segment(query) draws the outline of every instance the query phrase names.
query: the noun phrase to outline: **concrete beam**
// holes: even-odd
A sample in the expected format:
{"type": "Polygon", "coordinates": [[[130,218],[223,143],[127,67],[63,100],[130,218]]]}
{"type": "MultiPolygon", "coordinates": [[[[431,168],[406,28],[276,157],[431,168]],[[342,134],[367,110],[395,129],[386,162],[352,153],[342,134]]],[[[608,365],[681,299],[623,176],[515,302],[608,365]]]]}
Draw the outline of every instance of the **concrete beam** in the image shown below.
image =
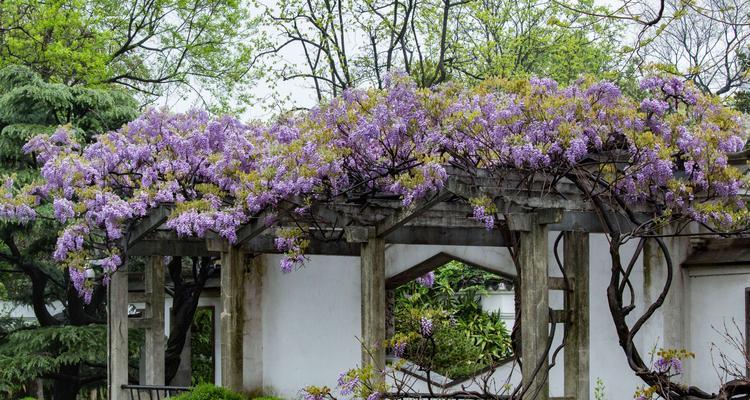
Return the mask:
{"type": "Polygon", "coordinates": [[[160,232],[158,234],[150,235],[128,248],[127,254],[130,256],[177,256],[192,257],[215,256],[220,255],[220,251],[212,250],[208,248],[205,240],[198,240],[191,238],[180,238],[173,232],[160,232]]]}
{"type": "Polygon", "coordinates": [[[527,230],[520,231],[520,239],[519,260],[520,264],[521,308],[522,362],[523,360],[522,377],[523,385],[526,390],[523,399],[547,400],[549,396],[548,365],[549,360],[546,350],[549,334],[550,315],[549,308],[548,261],[547,257],[548,231],[547,226],[539,223],[535,214],[529,214],[520,219],[527,230]]]}
{"type": "Polygon", "coordinates": [[[434,227],[412,226],[405,226],[386,236],[386,243],[420,245],[466,246],[501,247],[507,247],[509,244],[499,229],[488,230],[484,227],[457,227],[453,226],[434,227]]]}
{"type": "Polygon", "coordinates": [[[566,333],[566,342],[564,348],[564,392],[566,397],[577,399],[588,399],[590,394],[589,369],[589,233],[568,231],[570,232],[564,232],[563,253],[563,262],[567,276],[575,279],[575,286],[573,292],[565,296],[567,302],[566,307],[570,312],[570,322],[565,325],[566,333]]]}
{"type": "Polygon", "coordinates": [[[244,298],[243,282],[245,266],[244,252],[238,247],[230,246],[221,255],[221,299],[222,303],[221,322],[221,385],[234,391],[242,391],[243,365],[243,323],[244,315],[242,310],[244,298]]]}
{"type": "Polygon", "coordinates": [[[129,400],[128,394],[121,386],[128,384],[128,318],[127,314],[128,302],[128,282],[127,273],[123,267],[112,275],[108,290],[108,322],[107,326],[108,352],[108,400],[129,400]]]}
{"type": "Polygon", "coordinates": [[[387,218],[376,225],[375,230],[375,237],[384,237],[395,231],[417,217],[425,211],[433,207],[433,206],[446,200],[453,196],[451,192],[446,190],[442,190],[430,198],[416,203],[407,208],[397,211],[394,215],[387,218]]]}
{"type": "Polygon", "coordinates": [[[385,326],[386,312],[385,265],[385,240],[381,238],[375,238],[361,244],[361,330],[363,350],[362,355],[362,365],[370,364],[378,371],[385,369],[385,351],[384,342],[386,338],[386,330],[385,326]]]}
{"type": "Polygon", "coordinates": [[[144,272],[145,284],[145,294],[147,299],[145,311],[145,317],[149,319],[149,323],[145,333],[144,353],[145,359],[145,385],[165,385],[165,352],[164,329],[164,292],[165,270],[163,256],[151,256],[144,272]]]}
{"type": "Polygon", "coordinates": [[[141,219],[132,227],[130,229],[127,236],[127,243],[126,249],[138,242],[149,233],[160,227],[168,218],[172,211],[171,207],[164,206],[160,206],[148,212],[150,213],[141,219]]]}
{"type": "Polygon", "coordinates": [[[239,245],[248,241],[258,236],[264,232],[270,227],[276,224],[281,214],[284,213],[295,206],[291,203],[283,203],[279,208],[279,209],[273,212],[267,211],[263,211],[255,218],[240,228],[237,232],[237,240],[236,244],[239,245]]]}
{"type": "Polygon", "coordinates": [[[396,288],[417,278],[422,276],[428,272],[444,265],[451,261],[457,261],[470,267],[479,269],[511,279],[515,277],[515,273],[503,272],[491,266],[479,264],[475,262],[469,261],[446,252],[440,252],[421,261],[409,268],[387,279],[386,284],[386,288],[390,290],[396,288]]]}

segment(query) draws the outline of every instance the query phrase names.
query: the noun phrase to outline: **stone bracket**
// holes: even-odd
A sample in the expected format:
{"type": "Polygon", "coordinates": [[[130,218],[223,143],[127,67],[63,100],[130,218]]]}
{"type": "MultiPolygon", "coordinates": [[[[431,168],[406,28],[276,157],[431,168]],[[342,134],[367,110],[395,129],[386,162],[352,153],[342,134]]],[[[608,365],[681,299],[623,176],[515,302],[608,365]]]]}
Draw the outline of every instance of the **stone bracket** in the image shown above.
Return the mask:
{"type": "Polygon", "coordinates": [[[513,231],[517,231],[528,232],[532,230],[532,225],[549,225],[558,223],[562,221],[564,209],[556,208],[547,208],[528,213],[509,213],[507,216],[507,221],[509,229],[513,231]]]}

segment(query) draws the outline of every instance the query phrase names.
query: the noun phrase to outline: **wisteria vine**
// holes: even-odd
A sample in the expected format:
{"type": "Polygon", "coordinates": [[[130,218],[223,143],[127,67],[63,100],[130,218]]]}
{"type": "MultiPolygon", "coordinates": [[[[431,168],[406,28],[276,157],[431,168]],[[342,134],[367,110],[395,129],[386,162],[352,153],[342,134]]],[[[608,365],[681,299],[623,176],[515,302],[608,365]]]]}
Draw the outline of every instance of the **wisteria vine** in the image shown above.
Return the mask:
{"type": "MultiPolygon", "coordinates": [[[[151,110],[117,131],[103,133],[89,146],[81,146],[66,128],[31,139],[23,150],[35,154],[41,165],[42,181],[18,190],[10,177],[2,188],[1,217],[27,223],[35,218],[39,204],[52,202],[55,217],[63,226],[53,258],[77,272],[87,268],[93,258],[110,273],[121,264],[122,240],[130,223],[162,204],[175,207],[166,225],[182,236],[203,236],[210,230],[234,243],[238,227],[263,210],[272,210],[293,197],[308,202],[330,199],[352,192],[365,193],[386,192],[400,196],[405,206],[443,187],[448,164],[467,170],[514,171],[561,176],[583,171],[590,174],[595,155],[618,153],[618,160],[595,163],[600,169],[597,177],[629,202],[658,204],[664,216],[680,215],[728,230],[744,224],[748,211],[738,195],[745,185],[738,170],[728,165],[728,153],[742,150],[745,140],[739,115],[676,79],[647,78],[640,87],[650,95],[639,103],[623,95],[611,82],[582,81],[563,89],[549,78],[512,83],[488,82],[470,89],[452,83],[431,89],[418,89],[410,79],[395,74],[383,90],[353,90],[309,112],[282,118],[271,124],[245,124],[232,117],[213,118],[203,110],[180,114],[151,110]]],[[[293,232],[281,232],[276,244],[291,255],[281,264],[289,271],[304,250],[293,232]]],[[[497,218],[490,202],[473,198],[474,217],[492,228],[497,218]]],[[[85,289],[80,279],[73,277],[79,290],[85,289]]],[[[302,203],[296,212],[306,211],[302,203]]]]}
{"type": "MultiPolygon", "coordinates": [[[[740,115],[680,80],[654,77],[641,81],[642,101],[626,96],[612,82],[582,79],[566,88],[549,79],[508,82],[492,79],[472,88],[450,83],[422,90],[406,76],[391,75],[383,89],[352,90],[308,112],[287,115],[270,123],[244,123],[230,116],[214,117],[201,110],[180,114],[152,109],[118,130],[101,134],[88,146],[78,142],[67,127],[31,139],[23,150],[34,154],[41,166],[41,179],[30,186],[16,187],[11,176],[0,189],[0,217],[25,224],[40,216],[56,218],[64,227],[58,237],[54,259],[69,269],[72,283],[87,298],[93,288],[84,271],[92,267],[103,272],[104,280],[123,263],[129,226],[159,206],[169,206],[173,210],[165,226],[181,235],[202,237],[211,231],[234,243],[240,227],[263,212],[272,214],[284,204],[294,202],[293,214],[304,215],[315,202],[334,200],[343,196],[366,197],[384,193],[400,198],[404,208],[444,187],[451,167],[474,175],[481,170],[500,181],[511,171],[520,176],[544,175],[553,182],[564,178],[575,182],[583,194],[602,208],[626,210],[642,205],[649,211],[653,227],[658,222],[693,221],[719,231],[745,230],[750,215],[741,196],[748,186],[740,171],[729,163],[729,154],[743,149],[746,139],[740,115]],[[52,216],[44,215],[47,203],[52,205],[52,216]]],[[[280,265],[285,272],[304,262],[304,230],[287,228],[277,231],[276,247],[286,254],[280,265]]],[[[470,200],[474,218],[493,230],[502,218],[494,199],[482,194],[470,200]]]]}

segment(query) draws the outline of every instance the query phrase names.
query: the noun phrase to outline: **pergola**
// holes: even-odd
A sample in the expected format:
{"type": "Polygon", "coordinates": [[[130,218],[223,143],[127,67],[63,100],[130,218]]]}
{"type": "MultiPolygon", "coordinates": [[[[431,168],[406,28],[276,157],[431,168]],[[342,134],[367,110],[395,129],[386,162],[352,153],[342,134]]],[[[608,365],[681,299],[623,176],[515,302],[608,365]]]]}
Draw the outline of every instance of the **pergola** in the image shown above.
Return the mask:
{"type": "MultiPolygon", "coordinates": [[[[164,385],[164,294],[160,287],[164,285],[164,256],[219,256],[221,260],[221,385],[238,390],[262,381],[262,371],[243,363],[243,346],[249,347],[252,357],[261,358],[262,325],[260,318],[243,321],[244,312],[251,315],[260,310],[261,276],[255,263],[261,253],[279,253],[274,244],[274,228],[286,226],[305,226],[311,241],[305,254],[359,256],[361,261],[361,336],[364,345],[378,345],[372,355],[363,353],[362,361],[383,369],[387,363],[385,355],[387,286],[385,270],[385,243],[414,245],[491,246],[496,247],[518,245],[522,337],[523,385],[542,400],[549,397],[548,380],[533,371],[536,365],[547,366],[550,323],[564,323],[566,335],[564,366],[565,397],[589,399],[589,233],[604,232],[600,219],[575,186],[565,179],[552,180],[542,176],[522,178],[511,173],[501,181],[482,171],[449,170],[449,177],[441,190],[405,208],[393,194],[382,193],[364,198],[344,198],[331,202],[314,203],[302,218],[283,205],[273,212],[261,212],[238,231],[238,240],[232,244],[214,235],[203,238],[180,238],[162,227],[171,212],[169,207],[159,207],[131,227],[124,245],[128,255],[150,257],[145,272],[145,296],[128,296],[127,272],[114,273],[109,288],[109,375],[110,399],[117,400],[128,398],[121,386],[128,383],[128,327],[146,328],[145,356],[146,384],[164,385]],[[472,207],[468,201],[480,194],[493,198],[506,229],[487,230],[483,224],[471,219],[472,207]],[[562,231],[564,238],[563,262],[567,279],[549,277],[548,236],[549,231],[562,231]],[[570,292],[563,310],[550,310],[549,290],[564,290],[570,292]],[[128,302],[145,302],[144,318],[127,318],[128,302]]],[[[625,217],[612,213],[608,218],[626,230],[634,228],[625,217]]],[[[398,275],[401,281],[425,272],[414,270],[411,276],[398,275]]]]}

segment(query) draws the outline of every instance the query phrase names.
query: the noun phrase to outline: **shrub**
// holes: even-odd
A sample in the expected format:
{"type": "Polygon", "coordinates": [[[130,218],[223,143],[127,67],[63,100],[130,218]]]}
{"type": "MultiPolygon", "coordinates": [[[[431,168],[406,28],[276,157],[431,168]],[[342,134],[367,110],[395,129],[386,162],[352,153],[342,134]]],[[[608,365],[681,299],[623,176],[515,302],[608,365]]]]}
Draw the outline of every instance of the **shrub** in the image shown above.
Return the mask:
{"type": "Polygon", "coordinates": [[[182,394],[173,398],[175,400],[244,400],[243,396],[233,392],[225,388],[219,387],[209,384],[203,384],[197,386],[190,391],[182,394]]]}
{"type": "Polygon", "coordinates": [[[472,376],[488,365],[487,360],[483,358],[481,348],[474,343],[461,329],[447,322],[441,322],[435,331],[432,340],[420,339],[407,348],[406,358],[425,368],[454,379],[464,378],[472,376]]]}
{"type": "MultiPolygon", "coordinates": [[[[425,368],[454,379],[470,377],[490,365],[495,364],[512,355],[511,340],[508,330],[498,313],[488,313],[481,308],[481,296],[486,292],[486,284],[499,282],[501,278],[493,274],[453,261],[435,270],[433,285],[424,285],[413,281],[401,286],[396,290],[395,325],[398,338],[397,342],[408,342],[403,357],[425,368]],[[422,338],[420,323],[422,316],[435,322],[435,333],[430,339],[422,338]]],[[[396,342],[389,344],[393,349],[396,342]]]]}

